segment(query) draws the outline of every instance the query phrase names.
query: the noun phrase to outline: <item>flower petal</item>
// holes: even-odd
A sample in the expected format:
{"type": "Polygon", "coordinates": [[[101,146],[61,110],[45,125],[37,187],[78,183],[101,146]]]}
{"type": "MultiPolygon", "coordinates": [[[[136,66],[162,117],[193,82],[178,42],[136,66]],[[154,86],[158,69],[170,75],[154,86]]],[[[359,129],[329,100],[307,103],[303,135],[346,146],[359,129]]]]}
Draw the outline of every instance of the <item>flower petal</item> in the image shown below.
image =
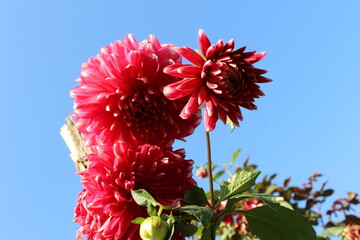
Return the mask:
{"type": "Polygon", "coordinates": [[[192,95],[187,103],[180,114],[180,117],[184,119],[187,119],[192,115],[198,110],[200,105],[197,102],[198,94],[197,92],[192,95]]]}
{"type": "Polygon", "coordinates": [[[250,57],[245,59],[247,61],[251,63],[255,63],[259,61],[265,57],[266,53],[265,51],[263,52],[257,53],[250,57]]]}
{"type": "Polygon", "coordinates": [[[209,115],[208,110],[207,112],[205,108],[204,118],[204,122],[206,131],[209,132],[214,130],[216,126],[216,121],[217,123],[218,118],[217,114],[213,114],[216,112],[217,112],[215,108],[214,110],[216,111],[211,115],[209,115]]]}
{"type": "Polygon", "coordinates": [[[174,49],[181,55],[189,61],[194,64],[198,66],[202,66],[203,65],[205,61],[203,57],[201,56],[196,52],[190,48],[188,47],[175,47],[174,49]]]}
{"type": "MultiPolygon", "coordinates": [[[[195,66],[180,64],[182,63],[174,63],[176,64],[169,65],[164,68],[163,72],[170,75],[181,78],[190,77],[190,78],[194,76],[192,75],[184,74],[185,71],[186,73],[186,69],[184,70],[178,71],[178,67],[179,68],[183,69],[183,67],[193,67],[195,66]]],[[[194,70],[190,70],[190,72],[192,71],[194,70]]],[[[199,67],[194,67],[197,68],[199,67]]]]}
{"type": "Polygon", "coordinates": [[[196,91],[201,85],[201,81],[198,80],[200,79],[185,79],[178,82],[173,83],[166,86],[164,88],[163,92],[166,97],[171,100],[178,99],[188,95],[196,91]]]}
{"type": "Polygon", "coordinates": [[[211,44],[208,38],[203,29],[200,29],[198,33],[198,43],[201,51],[204,56],[206,55],[207,50],[211,45],[211,44]]]}

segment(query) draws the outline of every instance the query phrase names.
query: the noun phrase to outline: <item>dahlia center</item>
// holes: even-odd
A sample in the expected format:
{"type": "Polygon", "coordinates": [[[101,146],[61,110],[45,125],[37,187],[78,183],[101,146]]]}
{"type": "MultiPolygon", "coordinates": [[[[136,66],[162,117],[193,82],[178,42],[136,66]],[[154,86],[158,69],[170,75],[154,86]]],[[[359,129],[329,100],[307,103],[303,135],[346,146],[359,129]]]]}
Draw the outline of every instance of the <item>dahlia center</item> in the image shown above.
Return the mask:
{"type": "Polygon", "coordinates": [[[138,99],[135,101],[129,100],[128,104],[128,108],[123,110],[123,115],[125,119],[129,124],[142,125],[150,125],[159,120],[161,114],[160,113],[160,107],[154,102],[144,99],[138,99]]]}
{"type": "Polygon", "coordinates": [[[231,68],[225,72],[222,81],[224,82],[222,92],[224,97],[229,98],[235,98],[242,94],[242,93],[246,87],[246,82],[244,81],[243,74],[242,72],[234,70],[235,69],[231,68]]]}

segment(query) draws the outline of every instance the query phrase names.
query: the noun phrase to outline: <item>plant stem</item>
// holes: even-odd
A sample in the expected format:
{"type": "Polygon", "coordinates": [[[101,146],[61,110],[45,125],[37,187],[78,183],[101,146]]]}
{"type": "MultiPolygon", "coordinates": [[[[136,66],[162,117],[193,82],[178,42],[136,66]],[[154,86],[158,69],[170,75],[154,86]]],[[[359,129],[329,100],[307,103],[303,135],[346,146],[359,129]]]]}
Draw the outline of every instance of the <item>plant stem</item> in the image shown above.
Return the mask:
{"type": "Polygon", "coordinates": [[[208,175],[210,191],[210,204],[211,208],[214,208],[214,193],[213,186],[212,169],[211,152],[211,150],[210,135],[208,131],[206,131],[206,135],[207,151],[207,157],[208,171],[208,175]]]}
{"type": "MultiPolygon", "coordinates": [[[[206,132],[206,136],[207,150],[207,158],[208,170],[208,174],[210,193],[210,207],[214,209],[215,208],[214,201],[213,179],[212,174],[212,166],[211,153],[211,149],[210,134],[207,130],[206,132]]],[[[214,215],[211,221],[212,222],[210,232],[211,230],[211,240],[215,240],[215,218],[214,215]]]]}

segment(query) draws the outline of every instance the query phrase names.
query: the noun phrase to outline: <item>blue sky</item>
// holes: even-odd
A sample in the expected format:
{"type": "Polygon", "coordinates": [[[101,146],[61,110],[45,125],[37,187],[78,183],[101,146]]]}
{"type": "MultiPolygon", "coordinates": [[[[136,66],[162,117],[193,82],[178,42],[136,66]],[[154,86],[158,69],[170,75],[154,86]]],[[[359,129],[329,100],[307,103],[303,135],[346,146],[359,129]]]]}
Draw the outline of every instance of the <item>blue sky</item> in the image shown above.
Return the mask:
{"type": "MultiPolygon", "coordinates": [[[[214,157],[216,164],[229,159],[236,148],[243,148],[242,159],[249,155],[264,173],[279,173],[279,182],[291,175],[295,183],[302,183],[313,173],[317,171],[324,174],[323,180],[329,180],[328,186],[336,189],[334,198],[345,196],[347,191],[360,192],[358,173],[360,165],[360,96],[358,92],[360,86],[359,71],[360,39],[360,2],[356,0],[350,1],[279,1],[192,1],[127,1],[113,0],[41,1],[2,0],[0,4],[0,106],[1,112],[0,157],[0,228],[3,239],[22,240],[54,240],[75,239],[75,233],[78,227],[72,220],[76,197],[81,188],[67,149],[59,134],[59,129],[72,109],[72,100],[69,96],[69,90],[77,84],[74,80],[79,76],[81,63],[96,55],[100,48],[131,33],[139,40],[145,39],[148,34],[155,34],[161,42],[197,48],[197,33],[199,28],[203,28],[213,42],[221,38],[227,40],[234,37],[237,47],[248,46],[248,50],[268,51],[267,57],[255,66],[269,70],[266,76],[275,81],[261,86],[266,95],[257,101],[258,111],[244,111],[244,119],[240,128],[231,134],[228,127],[220,124],[212,134],[214,157]]],[[[197,166],[206,162],[203,125],[185,143],[176,143],[176,147],[185,147],[188,157],[195,160],[197,166]]]]}

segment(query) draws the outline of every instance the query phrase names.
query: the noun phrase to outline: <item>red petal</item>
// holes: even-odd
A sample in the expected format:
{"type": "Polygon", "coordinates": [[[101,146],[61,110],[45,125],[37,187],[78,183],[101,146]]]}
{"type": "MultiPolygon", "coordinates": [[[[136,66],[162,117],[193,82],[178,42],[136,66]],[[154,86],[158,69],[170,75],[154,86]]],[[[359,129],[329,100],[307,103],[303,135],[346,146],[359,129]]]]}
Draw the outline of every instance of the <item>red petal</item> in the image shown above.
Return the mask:
{"type": "Polygon", "coordinates": [[[201,72],[202,72],[202,68],[197,66],[182,66],[177,68],[177,72],[180,73],[184,75],[184,77],[196,77],[200,76],[201,72]]]}
{"type": "Polygon", "coordinates": [[[207,50],[211,45],[211,44],[207,36],[203,30],[201,28],[198,33],[198,43],[201,51],[204,56],[206,55],[207,50]]]}
{"type": "Polygon", "coordinates": [[[205,126],[207,132],[213,131],[215,129],[216,123],[218,119],[218,118],[217,114],[214,114],[209,116],[207,111],[205,110],[204,118],[204,122],[205,126]]]}
{"type": "Polygon", "coordinates": [[[193,92],[198,91],[198,89],[202,84],[202,83],[201,79],[196,78],[192,78],[192,79],[187,78],[179,82],[180,83],[182,83],[177,86],[178,91],[179,90],[192,90],[193,92]]]}
{"type": "Polygon", "coordinates": [[[207,50],[205,54],[206,59],[212,59],[214,54],[216,50],[216,47],[213,45],[211,45],[207,50]]]}
{"type": "Polygon", "coordinates": [[[202,66],[203,65],[205,61],[203,57],[201,56],[196,52],[190,48],[188,47],[175,47],[174,49],[181,55],[192,63],[198,66],[202,66]]]}
{"type": "Polygon", "coordinates": [[[208,114],[210,116],[214,115],[215,109],[215,107],[212,101],[208,100],[207,102],[206,100],[206,106],[205,110],[208,114]]]}
{"type": "Polygon", "coordinates": [[[266,53],[267,52],[259,52],[261,53],[257,53],[250,57],[245,59],[247,61],[251,63],[255,63],[259,61],[265,57],[266,53]]]}
{"type": "Polygon", "coordinates": [[[201,88],[199,92],[198,100],[198,104],[200,105],[206,100],[207,96],[207,90],[206,92],[207,88],[204,86],[202,87],[201,88]]]}
{"type": "Polygon", "coordinates": [[[272,80],[268,78],[261,76],[257,76],[257,83],[265,83],[273,81],[272,80]]]}
{"type": "Polygon", "coordinates": [[[188,95],[196,91],[201,84],[201,82],[197,79],[185,79],[178,82],[167,85],[164,89],[163,92],[166,97],[171,100],[177,99],[188,95]]]}
{"type": "Polygon", "coordinates": [[[132,49],[137,49],[139,48],[139,44],[138,42],[132,34],[128,34],[124,39],[123,42],[132,49]]]}
{"type": "Polygon", "coordinates": [[[197,92],[192,95],[187,103],[180,114],[180,115],[183,119],[187,119],[196,112],[199,108],[199,104],[197,102],[198,94],[197,92]]]}
{"type": "Polygon", "coordinates": [[[184,78],[184,74],[183,73],[179,73],[177,70],[178,68],[188,66],[192,66],[190,65],[185,65],[180,63],[176,63],[165,67],[163,71],[164,73],[177,77],[184,78]]]}

